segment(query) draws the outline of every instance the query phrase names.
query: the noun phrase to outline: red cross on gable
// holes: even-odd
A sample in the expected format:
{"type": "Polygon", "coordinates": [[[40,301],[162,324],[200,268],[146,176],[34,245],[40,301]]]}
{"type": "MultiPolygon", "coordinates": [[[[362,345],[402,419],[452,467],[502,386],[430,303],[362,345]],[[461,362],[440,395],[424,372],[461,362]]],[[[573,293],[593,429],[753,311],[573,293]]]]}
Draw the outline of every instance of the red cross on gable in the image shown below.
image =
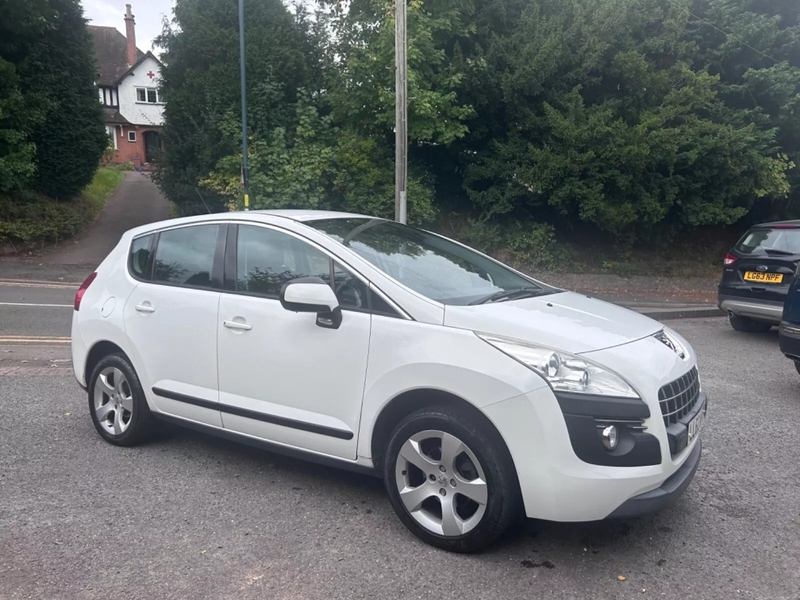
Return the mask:
{"type": "Polygon", "coordinates": [[[146,75],[152,80],[155,76],[155,74],[151,71],[149,71],[146,75]]]}

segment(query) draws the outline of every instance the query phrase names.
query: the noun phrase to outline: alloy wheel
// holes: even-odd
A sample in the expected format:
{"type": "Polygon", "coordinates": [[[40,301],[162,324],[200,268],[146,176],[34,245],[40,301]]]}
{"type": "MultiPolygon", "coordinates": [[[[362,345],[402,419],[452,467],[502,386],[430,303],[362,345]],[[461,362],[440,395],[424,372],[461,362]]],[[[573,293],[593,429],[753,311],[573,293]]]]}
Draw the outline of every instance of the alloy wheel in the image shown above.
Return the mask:
{"type": "Polygon", "coordinates": [[[112,435],[120,435],[126,431],[131,422],[133,414],[133,394],[128,380],[119,368],[110,366],[102,370],[98,375],[94,389],[94,409],[98,422],[105,431],[112,435]]]}
{"type": "Polygon", "coordinates": [[[449,537],[464,535],[476,527],[485,514],[488,497],[488,485],[482,466],[470,448],[454,435],[439,430],[427,430],[415,434],[408,439],[400,449],[395,468],[395,479],[401,501],[408,512],[423,528],[438,535],[449,537]]]}

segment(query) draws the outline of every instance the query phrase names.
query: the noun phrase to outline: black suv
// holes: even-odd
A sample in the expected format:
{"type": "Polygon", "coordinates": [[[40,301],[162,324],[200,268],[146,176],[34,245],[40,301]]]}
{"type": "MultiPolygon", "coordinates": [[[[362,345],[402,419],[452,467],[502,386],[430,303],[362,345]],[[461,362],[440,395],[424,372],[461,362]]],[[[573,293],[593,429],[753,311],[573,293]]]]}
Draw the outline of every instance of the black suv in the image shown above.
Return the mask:
{"type": "Polygon", "coordinates": [[[760,224],[749,229],[724,259],[724,270],[718,289],[718,306],[729,315],[731,326],[738,331],[752,332],[767,331],[774,325],[780,324],[784,302],[800,256],[800,220],[760,224]]]}

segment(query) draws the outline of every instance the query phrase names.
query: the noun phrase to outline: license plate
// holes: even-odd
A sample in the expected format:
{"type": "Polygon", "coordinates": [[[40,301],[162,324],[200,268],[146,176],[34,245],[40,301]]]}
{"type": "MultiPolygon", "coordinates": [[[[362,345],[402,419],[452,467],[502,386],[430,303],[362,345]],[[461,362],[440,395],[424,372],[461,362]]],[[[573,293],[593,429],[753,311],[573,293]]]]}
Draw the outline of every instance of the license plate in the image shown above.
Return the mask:
{"type": "Polygon", "coordinates": [[[783,279],[783,274],[779,273],[768,273],[745,271],[743,278],[746,281],[752,281],[776,284],[782,283],[783,279]]]}
{"type": "Polygon", "coordinates": [[[704,421],[705,413],[705,409],[703,409],[689,422],[688,427],[688,441],[687,445],[692,443],[692,442],[697,436],[700,432],[704,421]]]}

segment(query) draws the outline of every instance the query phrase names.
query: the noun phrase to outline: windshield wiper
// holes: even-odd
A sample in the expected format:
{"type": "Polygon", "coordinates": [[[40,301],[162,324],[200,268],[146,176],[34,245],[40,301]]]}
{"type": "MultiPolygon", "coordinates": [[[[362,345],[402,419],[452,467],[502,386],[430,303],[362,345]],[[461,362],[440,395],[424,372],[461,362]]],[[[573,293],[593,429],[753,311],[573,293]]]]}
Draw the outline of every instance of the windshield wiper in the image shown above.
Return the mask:
{"type": "Polygon", "coordinates": [[[504,301],[518,299],[535,297],[547,294],[545,290],[534,288],[520,288],[522,289],[507,290],[503,290],[478,299],[469,303],[469,305],[477,305],[504,301]]]}
{"type": "Polygon", "coordinates": [[[796,253],[788,251],[779,250],[779,249],[764,248],[764,251],[769,254],[775,254],[785,256],[792,256],[796,254],[796,253]]]}

